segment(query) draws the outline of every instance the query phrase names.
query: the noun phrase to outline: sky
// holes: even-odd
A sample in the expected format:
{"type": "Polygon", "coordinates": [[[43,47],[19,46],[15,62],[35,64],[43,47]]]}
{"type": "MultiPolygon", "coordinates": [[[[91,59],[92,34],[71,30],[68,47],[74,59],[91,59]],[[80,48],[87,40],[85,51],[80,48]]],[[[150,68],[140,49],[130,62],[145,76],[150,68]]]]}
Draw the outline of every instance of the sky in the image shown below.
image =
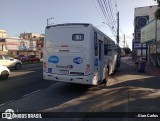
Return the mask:
{"type": "MultiPolygon", "coordinates": [[[[108,36],[115,40],[115,38],[108,25],[101,22],[106,22],[106,20],[98,4],[97,0],[1,0],[0,5],[0,29],[3,29],[7,31],[8,36],[17,37],[22,33],[31,33],[29,32],[36,33],[44,33],[46,25],[47,25],[47,18],[49,18],[53,17],[55,19],[50,20],[49,23],[59,24],[64,23],[90,23],[92,24],[102,31],[108,36]]],[[[126,41],[130,48],[132,47],[131,42],[132,44],[132,38],[133,38],[132,34],[134,31],[133,25],[134,15],[134,8],[139,7],[147,6],[156,5],[156,2],[153,0],[110,0],[112,1],[112,5],[114,12],[114,16],[116,16],[116,12],[119,11],[120,19],[120,45],[123,46],[122,42],[124,37],[123,36],[125,33],[126,41]],[[117,8],[116,6],[117,3],[117,8]]]]}

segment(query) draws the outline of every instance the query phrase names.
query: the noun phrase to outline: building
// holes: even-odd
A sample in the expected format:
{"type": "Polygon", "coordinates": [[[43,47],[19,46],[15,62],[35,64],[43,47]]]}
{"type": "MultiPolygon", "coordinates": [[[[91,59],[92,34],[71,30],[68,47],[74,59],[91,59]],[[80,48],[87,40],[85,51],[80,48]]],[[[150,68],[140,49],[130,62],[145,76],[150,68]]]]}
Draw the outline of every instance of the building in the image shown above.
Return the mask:
{"type": "Polygon", "coordinates": [[[140,42],[141,38],[141,28],[143,28],[146,24],[156,18],[154,16],[155,11],[159,8],[158,7],[157,5],[153,6],[148,6],[135,8],[134,17],[134,41],[140,42]]]}
{"type": "Polygon", "coordinates": [[[37,50],[36,41],[33,41],[28,39],[12,38],[6,38],[5,41],[6,49],[8,50],[8,54],[12,56],[12,57],[16,57],[18,55],[33,55],[33,54],[35,55],[37,50]]]}
{"type": "Polygon", "coordinates": [[[23,39],[36,40],[41,40],[39,39],[44,37],[44,34],[40,34],[32,33],[27,33],[23,32],[25,33],[21,33],[19,37],[19,38],[23,39]]]}
{"type": "Polygon", "coordinates": [[[7,33],[6,30],[4,30],[0,29],[0,38],[3,39],[7,37],[7,33]]]}
{"type": "Polygon", "coordinates": [[[27,33],[21,33],[19,37],[19,38],[10,37],[9,39],[7,36],[7,32],[4,30],[0,30],[0,54],[4,54],[3,53],[11,55],[13,57],[17,56],[18,55],[36,55],[40,58],[44,57],[43,56],[43,46],[44,38],[44,34],[27,33]],[[24,45],[23,47],[20,45],[24,45]]]}
{"type": "MultiPolygon", "coordinates": [[[[44,34],[29,33],[24,33],[26,32],[22,33],[21,33],[19,37],[22,39],[27,39],[32,41],[36,43],[36,50],[31,53],[37,55],[41,58],[43,57],[43,48],[44,38],[44,34]]],[[[19,53],[19,54],[23,54],[25,52],[21,53],[23,52],[19,53]]]]}
{"type": "Polygon", "coordinates": [[[4,30],[0,29],[0,54],[6,54],[7,52],[5,44],[5,38],[7,37],[7,33],[6,30],[4,30]]]}
{"type": "Polygon", "coordinates": [[[157,24],[158,25],[156,29],[155,27],[156,23],[155,24],[155,19],[154,14],[158,7],[157,5],[153,6],[148,6],[135,8],[134,17],[134,37],[132,45],[133,48],[132,48],[134,55],[138,55],[137,54],[140,50],[141,56],[146,56],[147,60],[147,63],[155,66],[159,65],[158,62],[158,58],[157,53],[159,50],[159,45],[157,45],[159,40],[156,39],[158,39],[157,36],[159,32],[157,32],[157,29],[159,25],[157,24]],[[150,32],[150,34],[143,34],[146,32],[143,32],[148,30],[147,25],[148,26],[151,26],[152,24],[152,30],[149,30],[150,32]],[[150,38],[145,38],[147,37],[143,35],[152,36],[154,35],[157,37],[150,37],[153,39],[147,40],[150,38]],[[153,54],[154,52],[154,56],[152,56],[153,54]],[[154,31],[153,30],[156,30],[156,32],[154,31]],[[151,34],[152,32],[152,35],[151,34]],[[142,36],[144,37],[141,37],[142,36]],[[146,54],[143,54],[144,53],[146,54]]]}
{"type": "Polygon", "coordinates": [[[147,63],[151,65],[158,66],[160,66],[160,20],[153,19],[152,21],[151,21],[145,26],[141,29],[141,43],[146,43],[148,47],[147,50],[147,63]]]}

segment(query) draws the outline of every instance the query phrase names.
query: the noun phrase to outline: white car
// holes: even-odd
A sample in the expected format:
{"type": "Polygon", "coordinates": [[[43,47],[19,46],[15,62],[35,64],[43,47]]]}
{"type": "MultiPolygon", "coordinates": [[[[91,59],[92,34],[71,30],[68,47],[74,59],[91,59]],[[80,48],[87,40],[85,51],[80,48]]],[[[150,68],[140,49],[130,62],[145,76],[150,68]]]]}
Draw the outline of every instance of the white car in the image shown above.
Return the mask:
{"type": "Polygon", "coordinates": [[[7,79],[9,77],[10,71],[6,66],[4,66],[0,65],[0,79],[7,79]]]}
{"type": "Polygon", "coordinates": [[[0,65],[2,65],[8,67],[8,68],[13,67],[17,70],[21,69],[22,65],[22,62],[20,60],[16,59],[13,58],[7,55],[0,55],[0,65]]]}

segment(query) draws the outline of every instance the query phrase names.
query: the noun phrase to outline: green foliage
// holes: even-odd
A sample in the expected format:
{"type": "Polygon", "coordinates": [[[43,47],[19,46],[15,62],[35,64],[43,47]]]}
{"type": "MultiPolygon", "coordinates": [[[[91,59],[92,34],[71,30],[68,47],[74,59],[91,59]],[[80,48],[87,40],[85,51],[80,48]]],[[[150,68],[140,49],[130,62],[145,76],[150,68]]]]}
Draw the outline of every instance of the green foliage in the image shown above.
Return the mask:
{"type": "Polygon", "coordinates": [[[131,53],[131,49],[127,47],[123,48],[123,50],[124,50],[126,54],[130,54],[131,53]]]}
{"type": "Polygon", "coordinates": [[[40,41],[44,41],[44,37],[39,37],[40,41]]]}
{"type": "Polygon", "coordinates": [[[159,10],[158,8],[154,14],[156,19],[159,20],[160,20],[160,7],[159,10]]]}

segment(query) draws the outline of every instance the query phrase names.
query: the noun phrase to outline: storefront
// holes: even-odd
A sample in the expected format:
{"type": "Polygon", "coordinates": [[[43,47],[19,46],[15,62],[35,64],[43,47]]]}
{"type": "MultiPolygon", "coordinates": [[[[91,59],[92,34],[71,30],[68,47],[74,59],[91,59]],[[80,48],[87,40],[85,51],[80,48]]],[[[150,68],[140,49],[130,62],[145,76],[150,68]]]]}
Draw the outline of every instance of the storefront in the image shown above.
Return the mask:
{"type": "Polygon", "coordinates": [[[160,66],[160,41],[156,42],[152,42],[147,45],[149,45],[148,49],[149,47],[148,51],[149,49],[148,53],[149,53],[148,59],[149,57],[148,61],[150,65],[156,66],[160,66]]]}
{"type": "Polygon", "coordinates": [[[37,41],[24,39],[7,38],[6,38],[5,41],[6,49],[8,50],[8,54],[13,57],[16,57],[18,55],[26,55],[24,56],[32,55],[36,55],[40,58],[42,58],[42,47],[40,50],[37,46],[37,41]]]}

